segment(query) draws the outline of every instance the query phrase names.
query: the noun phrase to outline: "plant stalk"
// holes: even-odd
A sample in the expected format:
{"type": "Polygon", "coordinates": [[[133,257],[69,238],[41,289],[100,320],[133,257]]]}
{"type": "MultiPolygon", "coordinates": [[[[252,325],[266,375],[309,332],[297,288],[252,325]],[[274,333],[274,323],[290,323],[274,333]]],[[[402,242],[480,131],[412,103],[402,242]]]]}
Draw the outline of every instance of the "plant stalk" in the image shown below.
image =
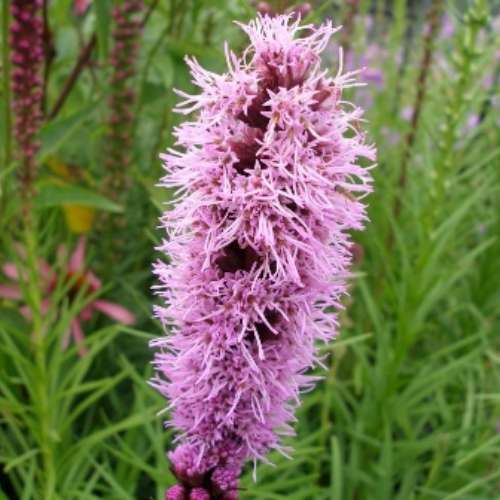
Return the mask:
{"type": "Polygon", "coordinates": [[[435,38],[439,28],[441,16],[441,12],[444,4],[443,0],[434,0],[430,8],[428,16],[428,30],[424,39],[424,52],[421,60],[418,78],[416,83],[417,91],[412,113],[410,129],[406,137],[405,144],[398,183],[398,193],[395,200],[394,209],[394,215],[396,219],[399,215],[401,210],[402,201],[407,181],[407,173],[408,165],[416,138],[418,130],[419,120],[426,94],[426,85],[432,62],[432,58],[435,38]]]}
{"type": "Polygon", "coordinates": [[[47,345],[41,310],[41,294],[39,278],[39,270],[37,252],[37,239],[34,220],[31,218],[26,220],[24,228],[24,243],[26,251],[27,267],[27,294],[26,301],[29,305],[32,316],[32,345],[33,349],[36,392],[36,400],[32,403],[36,409],[40,426],[40,431],[37,437],[41,453],[42,465],[40,476],[41,491],[44,499],[54,499],[56,482],[52,435],[53,435],[49,392],[50,382],[48,374],[47,357],[47,345]]]}

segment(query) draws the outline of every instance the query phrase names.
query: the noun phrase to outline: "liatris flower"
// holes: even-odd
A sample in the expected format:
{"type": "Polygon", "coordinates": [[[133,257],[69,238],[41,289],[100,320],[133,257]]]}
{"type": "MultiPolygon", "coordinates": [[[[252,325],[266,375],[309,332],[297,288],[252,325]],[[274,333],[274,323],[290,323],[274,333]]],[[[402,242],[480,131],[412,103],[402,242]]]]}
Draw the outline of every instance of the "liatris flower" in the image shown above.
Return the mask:
{"type": "Polygon", "coordinates": [[[42,0],[12,0],[11,7],[12,21],[10,27],[10,35],[11,59],[13,67],[12,75],[13,109],[15,116],[15,135],[18,145],[21,166],[20,173],[23,197],[28,200],[32,197],[33,183],[36,172],[35,155],[39,146],[36,137],[40,124],[41,116],[42,83],[41,70],[44,52],[43,45],[43,23],[41,13],[42,0]]]}
{"type": "Polygon", "coordinates": [[[198,110],[198,118],[175,129],[179,150],[170,150],[162,156],[168,175],[161,181],[166,188],[179,187],[178,205],[161,218],[168,235],[159,249],[170,256],[170,263],[158,262],[154,269],[159,278],[158,293],[167,303],[155,312],[164,325],[172,324],[172,333],[154,341],[156,377],[150,383],[172,402],[172,425],[182,431],[178,447],[169,454],[174,474],[180,483],[167,491],[167,499],[206,498],[237,499],[238,476],[245,461],[263,459],[271,448],[284,451],[278,436],[294,433],[290,425],[299,402],[299,391],[313,387],[315,378],[304,373],[318,361],[314,342],[327,341],[336,336],[337,319],[326,307],[340,308],[352,252],[348,230],[364,228],[365,207],[356,196],[371,192],[371,174],[358,163],[361,156],[373,162],[376,152],[359,129],[362,110],[342,100],[342,88],[355,86],[355,72],[342,74],[342,60],[337,74],[332,77],[320,69],[320,55],[335,30],[329,22],[321,26],[301,26],[293,15],[274,17],[262,16],[242,27],[252,43],[240,59],[226,47],[228,74],[218,75],[202,69],[195,60],[186,60],[201,94],[192,96],[179,92],[186,100],[176,108],[185,115],[198,110]]]}
{"type": "MultiPolygon", "coordinates": [[[[79,353],[83,357],[87,352],[86,348],[83,343],[84,336],[81,321],[88,321],[93,318],[94,314],[98,311],[119,322],[128,325],[136,322],[133,314],[121,305],[101,299],[95,299],[88,302],[85,306],[71,322],[70,329],[64,338],[63,343],[64,349],[68,346],[71,334],[78,347],[79,353]]],[[[71,300],[80,293],[89,296],[97,293],[102,287],[101,281],[92,271],[84,268],[86,239],[82,236],[67,262],[67,266],[64,272],[64,280],[71,285],[66,296],[71,300]]],[[[60,279],[60,271],[54,269],[43,259],[40,263],[39,269],[44,296],[41,305],[42,312],[46,313],[53,304],[53,294],[60,279]]],[[[12,284],[0,284],[0,298],[12,300],[22,300],[22,288],[13,282],[12,284]]],[[[15,282],[20,281],[19,271],[14,263],[9,262],[4,264],[1,268],[5,276],[15,282]]],[[[31,318],[31,312],[28,306],[21,306],[20,311],[27,319],[31,318]]],[[[66,251],[65,247],[60,247],[59,252],[60,259],[64,258],[66,251]]],[[[23,248],[19,246],[18,251],[21,257],[26,257],[23,248]]]]}
{"type": "Polygon", "coordinates": [[[109,101],[110,112],[108,141],[108,157],[106,162],[109,174],[106,182],[110,196],[117,199],[123,190],[126,179],[126,170],[130,160],[131,127],[133,116],[132,110],[134,99],[134,92],[130,84],[131,78],[134,74],[135,70],[134,66],[138,50],[138,39],[141,28],[141,21],[137,16],[142,10],[143,4],[142,0],[126,0],[114,6],[113,15],[115,26],[113,33],[114,45],[111,52],[110,62],[113,68],[111,80],[111,93],[109,101]]]}

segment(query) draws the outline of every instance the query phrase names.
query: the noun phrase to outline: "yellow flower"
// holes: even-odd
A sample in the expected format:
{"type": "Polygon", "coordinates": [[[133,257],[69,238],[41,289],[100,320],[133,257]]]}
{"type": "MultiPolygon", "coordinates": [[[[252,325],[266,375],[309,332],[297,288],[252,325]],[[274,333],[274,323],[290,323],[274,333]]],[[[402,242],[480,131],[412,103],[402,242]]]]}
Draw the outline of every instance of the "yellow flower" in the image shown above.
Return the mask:
{"type": "Polygon", "coordinates": [[[89,232],[92,227],[95,216],[95,210],[91,207],[74,204],[64,204],[63,209],[66,222],[71,232],[78,234],[84,234],[89,232]]]}
{"type": "MultiPolygon", "coordinates": [[[[76,204],[65,204],[62,207],[67,225],[70,231],[76,234],[83,234],[87,233],[91,230],[95,217],[95,209],[88,206],[76,204]]],[[[50,170],[60,179],[73,184],[77,184],[85,177],[85,172],[77,166],[69,165],[56,158],[52,157],[46,163],[50,170]]]]}

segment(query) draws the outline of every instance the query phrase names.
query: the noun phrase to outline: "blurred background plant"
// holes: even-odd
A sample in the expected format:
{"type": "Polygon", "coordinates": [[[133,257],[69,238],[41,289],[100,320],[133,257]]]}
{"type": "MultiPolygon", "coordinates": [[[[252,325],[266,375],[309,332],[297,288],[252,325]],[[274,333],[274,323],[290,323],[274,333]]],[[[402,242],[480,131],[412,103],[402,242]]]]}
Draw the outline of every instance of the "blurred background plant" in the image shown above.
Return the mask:
{"type": "Polygon", "coordinates": [[[204,66],[219,72],[224,66],[223,40],[238,48],[244,44],[232,20],[248,21],[257,12],[297,12],[314,24],[328,17],[345,26],[327,53],[332,71],[338,68],[338,45],[343,44],[346,68],[367,67],[361,78],[370,85],[352,90],[345,98],[366,107],[367,129],[380,150],[375,193],[370,199],[370,226],[357,240],[355,277],[339,340],[323,349],[329,355],[327,376],[314,392],[303,396],[293,461],[273,456],[276,467],[258,466],[256,485],[246,473],[240,497],[251,499],[490,499],[500,497],[500,333],[500,217],[499,6],[491,1],[350,0],[249,2],[242,0],[7,1],[2,4],[0,131],[0,265],[0,499],[158,498],[173,480],[164,455],[173,438],[156,414],[164,403],[147,385],[151,356],[146,343],[162,330],[151,318],[151,264],[160,235],[156,229],[159,210],[173,195],[154,186],[162,173],[157,154],[172,144],[171,130],[179,120],[171,111],[177,99],[172,88],[194,91],[182,57],[194,54],[204,66]],[[77,268],[71,267],[70,256],[84,234],[88,249],[77,268]],[[92,269],[103,283],[93,287],[88,270],[92,269]],[[91,307],[93,312],[75,331],[75,323],[91,307]],[[69,331],[80,340],[63,349],[69,331]],[[93,307],[113,302],[119,310],[93,307]]]}

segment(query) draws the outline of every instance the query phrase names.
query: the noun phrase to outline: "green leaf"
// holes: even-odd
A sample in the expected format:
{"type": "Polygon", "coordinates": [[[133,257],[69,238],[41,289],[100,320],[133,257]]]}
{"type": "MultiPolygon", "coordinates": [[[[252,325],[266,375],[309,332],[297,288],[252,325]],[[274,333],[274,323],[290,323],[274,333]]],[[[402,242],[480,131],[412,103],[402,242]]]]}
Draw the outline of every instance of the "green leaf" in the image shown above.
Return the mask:
{"type": "Polygon", "coordinates": [[[42,146],[38,156],[40,162],[59,149],[61,145],[79,129],[87,119],[91,117],[96,108],[95,102],[92,104],[66,118],[62,118],[47,124],[40,130],[40,138],[42,146]]]}
{"type": "Polygon", "coordinates": [[[35,200],[35,208],[42,209],[52,207],[58,207],[64,205],[82,205],[111,212],[122,212],[123,208],[101,195],[83,187],[66,184],[62,184],[46,183],[41,186],[35,200]]]}
{"type": "Polygon", "coordinates": [[[100,0],[94,3],[94,5],[96,10],[97,24],[96,28],[97,34],[98,47],[99,57],[101,61],[106,61],[108,56],[108,43],[110,27],[112,19],[111,18],[111,2],[108,0],[100,0]]]}
{"type": "Polygon", "coordinates": [[[220,51],[212,47],[192,41],[176,39],[171,37],[168,40],[168,47],[171,55],[180,59],[183,60],[186,55],[193,56],[200,58],[202,57],[213,58],[219,61],[223,61],[223,57],[220,51]]]}
{"type": "Polygon", "coordinates": [[[28,451],[18,456],[14,459],[6,463],[4,469],[7,473],[12,469],[18,466],[23,463],[23,462],[32,458],[40,452],[41,451],[37,448],[28,451]]]}
{"type": "Polygon", "coordinates": [[[340,500],[345,497],[343,495],[342,476],[342,453],[340,447],[339,439],[335,436],[331,438],[331,467],[330,476],[331,496],[332,500],[340,500]]]}

